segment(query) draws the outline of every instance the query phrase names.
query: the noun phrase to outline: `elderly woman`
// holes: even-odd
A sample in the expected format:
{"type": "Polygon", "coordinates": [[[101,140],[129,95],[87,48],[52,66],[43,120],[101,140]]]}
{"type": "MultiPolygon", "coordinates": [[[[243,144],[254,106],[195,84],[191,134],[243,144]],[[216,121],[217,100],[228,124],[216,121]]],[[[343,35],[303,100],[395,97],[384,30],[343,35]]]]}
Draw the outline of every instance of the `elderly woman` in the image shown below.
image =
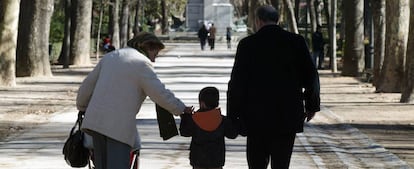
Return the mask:
{"type": "Polygon", "coordinates": [[[158,52],[166,47],[153,33],[141,32],[132,39],[127,42],[128,47],[116,50],[106,54],[84,80],[80,86],[76,100],[76,104],[79,111],[86,111],[85,116],[81,128],[83,131],[92,136],[93,140],[94,158],[94,164],[97,169],[124,169],[129,168],[129,156],[131,151],[135,146],[138,137],[136,125],[136,116],[139,111],[142,104],[147,96],[153,101],[173,114],[177,116],[184,113],[192,113],[193,107],[188,107],[169,90],[165,88],[165,86],[158,78],[154,70],[151,62],[155,62],[158,52]]]}

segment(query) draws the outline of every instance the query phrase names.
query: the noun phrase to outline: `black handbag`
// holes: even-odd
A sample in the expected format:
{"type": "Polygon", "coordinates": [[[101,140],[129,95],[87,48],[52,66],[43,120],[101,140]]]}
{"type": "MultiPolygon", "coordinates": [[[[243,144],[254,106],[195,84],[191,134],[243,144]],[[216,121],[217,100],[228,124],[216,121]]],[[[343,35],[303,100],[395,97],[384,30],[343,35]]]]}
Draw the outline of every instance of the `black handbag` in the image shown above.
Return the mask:
{"type": "Polygon", "coordinates": [[[169,139],[179,134],[178,133],[178,132],[174,117],[173,116],[170,112],[159,105],[157,103],[156,105],[157,121],[158,123],[160,135],[163,139],[164,141],[169,139]]]}
{"type": "Polygon", "coordinates": [[[84,148],[83,142],[84,138],[84,134],[85,133],[80,130],[80,126],[81,126],[84,114],[84,112],[79,111],[77,120],[75,124],[72,128],[70,132],[69,136],[64,145],[63,150],[64,159],[69,166],[78,168],[85,167],[89,162],[89,149],[85,147],[84,148]]]}

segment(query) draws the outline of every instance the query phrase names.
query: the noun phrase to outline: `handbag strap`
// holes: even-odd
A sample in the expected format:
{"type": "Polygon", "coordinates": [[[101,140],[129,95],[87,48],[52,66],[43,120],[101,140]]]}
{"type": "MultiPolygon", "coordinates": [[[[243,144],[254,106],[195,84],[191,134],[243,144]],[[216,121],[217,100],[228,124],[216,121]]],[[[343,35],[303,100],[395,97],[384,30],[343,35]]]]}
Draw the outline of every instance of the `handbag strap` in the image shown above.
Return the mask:
{"type": "Polygon", "coordinates": [[[79,110],[77,119],[73,127],[72,128],[70,133],[69,136],[73,134],[75,130],[76,126],[78,126],[78,129],[79,131],[84,117],[85,113],[84,111],[80,111],[79,110]]]}
{"type": "Polygon", "coordinates": [[[85,113],[84,111],[79,111],[78,114],[77,122],[79,125],[79,130],[82,123],[85,113]]]}

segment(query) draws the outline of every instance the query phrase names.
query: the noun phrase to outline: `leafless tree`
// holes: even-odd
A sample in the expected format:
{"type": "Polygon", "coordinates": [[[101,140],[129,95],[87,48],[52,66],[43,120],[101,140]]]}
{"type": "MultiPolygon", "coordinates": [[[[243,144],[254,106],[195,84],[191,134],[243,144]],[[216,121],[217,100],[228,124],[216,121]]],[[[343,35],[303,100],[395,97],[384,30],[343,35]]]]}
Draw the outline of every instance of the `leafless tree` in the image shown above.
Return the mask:
{"type": "Polygon", "coordinates": [[[402,95],[400,101],[400,102],[407,103],[414,103],[414,52],[414,48],[411,47],[414,46],[414,28],[413,30],[414,24],[414,3],[410,2],[410,11],[411,15],[410,16],[409,27],[411,28],[409,31],[408,41],[407,46],[409,46],[409,48],[407,48],[406,57],[406,63],[404,76],[402,90],[402,95]]]}
{"type": "Polygon", "coordinates": [[[167,11],[166,0],[161,0],[160,4],[161,6],[161,31],[163,35],[168,33],[168,22],[167,11]]]}
{"type": "Polygon", "coordinates": [[[122,48],[127,46],[127,42],[129,38],[128,34],[129,30],[128,32],[129,25],[128,27],[129,15],[129,7],[130,1],[128,0],[122,0],[121,18],[120,21],[120,34],[119,38],[120,40],[120,44],[119,48],[122,48]]]}
{"type": "Polygon", "coordinates": [[[73,10],[71,18],[71,29],[70,58],[72,65],[90,65],[90,58],[91,26],[92,18],[91,20],[92,14],[92,0],[72,0],[72,10],[73,10]]]}
{"type": "Polygon", "coordinates": [[[364,5],[363,1],[359,0],[348,0],[344,3],[345,25],[345,40],[346,42],[344,47],[343,66],[341,74],[345,76],[353,76],[355,77],[360,75],[364,69],[364,26],[363,9],[364,5]]]}
{"type": "Polygon", "coordinates": [[[291,0],[283,0],[285,7],[287,10],[287,16],[289,31],[290,31],[297,34],[299,33],[298,31],[296,18],[295,15],[293,6],[291,0]]]}
{"type": "Polygon", "coordinates": [[[311,28],[311,32],[315,32],[316,30],[317,24],[316,13],[317,13],[314,3],[315,5],[315,0],[307,0],[307,7],[309,12],[310,18],[311,28]]]}
{"type": "Polygon", "coordinates": [[[99,11],[98,26],[97,30],[96,47],[96,60],[99,60],[99,55],[101,40],[101,34],[102,22],[104,10],[105,4],[104,5],[104,0],[100,0],[99,6],[100,4],[99,11]]]}
{"type": "Polygon", "coordinates": [[[109,27],[111,38],[111,42],[113,46],[117,49],[120,47],[120,39],[119,16],[119,8],[120,0],[111,0],[110,9],[110,15],[109,13],[110,23],[109,27]]]}
{"type": "Polygon", "coordinates": [[[71,7],[71,0],[64,0],[65,15],[64,28],[64,35],[63,42],[61,48],[61,52],[58,59],[58,62],[63,65],[63,68],[69,68],[70,62],[70,40],[71,14],[72,10],[71,7]]]}
{"type": "Polygon", "coordinates": [[[18,34],[16,62],[16,76],[20,77],[27,76],[33,77],[40,76],[52,76],[50,64],[49,53],[49,34],[51,18],[53,11],[54,5],[53,0],[36,1],[28,0],[22,0],[20,4],[19,26],[18,30],[18,34]]]}
{"type": "Polygon", "coordinates": [[[135,15],[134,17],[133,32],[135,36],[139,31],[140,33],[140,11],[141,5],[140,1],[142,0],[137,0],[135,7],[135,15]]]}
{"type": "Polygon", "coordinates": [[[380,78],[383,77],[379,82],[377,89],[377,92],[401,92],[402,83],[404,71],[404,65],[406,53],[408,36],[409,20],[409,0],[386,0],[386,30],[385,51],[384,60],[380,78]]]}
{"type": "Polygon", "coordinates": [[[0,63],[0,86],[16,86],[15,75],[16,49],[17,43],[17,39],[18,31],[17,33],[19,14],[19,9],[20,0],[4,0],[0,2],[0,63]]]}
{"type": "Polygon", "coordinates": [[[380,80],[381,70],[383,63],[385,51],[385,30],[386,26],[385,21],[386,17],[385,6],[385,0],[371,0],[372,6],[374,30],[374,58],[373,79],[373,84],[374,86],[378,86],[379,78],[380,80]]]}

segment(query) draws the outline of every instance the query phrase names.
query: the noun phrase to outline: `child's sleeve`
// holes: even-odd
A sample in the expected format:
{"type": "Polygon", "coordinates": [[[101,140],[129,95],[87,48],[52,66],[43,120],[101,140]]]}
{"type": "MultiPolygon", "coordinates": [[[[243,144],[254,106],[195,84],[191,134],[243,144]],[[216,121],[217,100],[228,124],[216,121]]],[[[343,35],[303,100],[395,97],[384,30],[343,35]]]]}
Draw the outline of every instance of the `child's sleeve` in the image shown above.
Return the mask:
{"type": "Polygon", "coordinates": [[[179,129],[181,137],[182,136],[187,137],[191,137],[193,135],[195,127],[194,124],[192,117],[192,114],[185,114],[187,113],[180,115],[181,120],[180,123],[179,129]]]}

